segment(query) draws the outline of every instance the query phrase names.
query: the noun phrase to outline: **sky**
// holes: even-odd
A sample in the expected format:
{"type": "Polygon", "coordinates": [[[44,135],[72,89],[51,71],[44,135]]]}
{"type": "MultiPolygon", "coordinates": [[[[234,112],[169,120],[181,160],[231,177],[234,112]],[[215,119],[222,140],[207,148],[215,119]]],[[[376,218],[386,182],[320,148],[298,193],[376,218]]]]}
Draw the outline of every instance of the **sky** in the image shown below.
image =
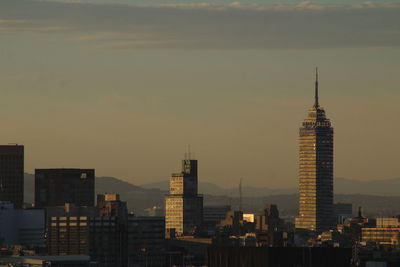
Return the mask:
{"type": "Polygon", "coordinates": [[[200,180],[227,187],[236,186],[242,176],[244,184],[277,188],[297,186],[298,180],[298,129],[313,103],[314,69],[318,65],[320,74],[320,102],[334,126],[335,176],[363,180],[385,179],[400,177],[399,152],[400,76],[400,1],[276,1],[246,0],[242,1],[162,0],[90,0],[74,1],[0,0],[0,96],[1,144],[16,143],[25,144],[25,170],[31,173],[37,168],[75,167],[80,168],[95,168],[97,176],[113,176],[138,185],[168,179],[171,173],[178,171],[188,144],[199,162],[200,180]]]}

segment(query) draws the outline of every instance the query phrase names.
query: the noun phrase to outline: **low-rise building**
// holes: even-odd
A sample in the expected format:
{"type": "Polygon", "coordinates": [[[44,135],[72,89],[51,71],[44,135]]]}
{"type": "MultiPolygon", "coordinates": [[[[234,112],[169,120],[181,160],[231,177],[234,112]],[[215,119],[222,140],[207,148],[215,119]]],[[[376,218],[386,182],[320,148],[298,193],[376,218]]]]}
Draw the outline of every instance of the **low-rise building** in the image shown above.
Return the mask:
{"type": "Polygon", "coordinates": [[[220,206],[204,206],[203,209],[203,228],[205,232],[212,233],[214,232],[216,226],[222,221],[226,218],[227,213],[231,210],[231,206],[227,205],[224,205],[220,206]]]}
{"type": "Polygon", "coordinates": [[[394,217],[390,217],[392,218],[377,218],[376,221],[376,227],[400,227],[400,223],[398,218],[394,217]]]}
{"type": "Polygon", "coordinates": [[[112,216],[101,216],[91,217],[83,216],[79,217],[75,216],[65,216],[63,217],[51,217],[48,227],[48,253],[51,255],[89,255],[94,260],[98,262],[105,267],[125,267],[127,263],[127,236],[126,223],[120,221],[118,217],[112,216]]]}
{"type": "Polygon", "coordinates": [[[361,241],[365,244],[370,243],[374,243],[378,245],[383,245],[398,246],[400,243],[400,227],[376,227],[374,228],[362,228],[361,231],[362,229],[361,235],[362,239],[361,241]]]}
{"type": "Polygon", "coordinates": [[[41,247],[45,245],[45,215],[44,210],[38,209],[28,209],[24,210],[20,209],[14,209],[14,205],[10,202],[0,202],[0,237],[3,246],[22,245],[29,248],[41,247]]]}
{"type": "Polygon", "coordinates": [[[0,267],[21,267],[19,266],[28,267],[64,267],[68,266],[75,267],[92,267],[99,266],[95,263],[90,261],[90,257],[83,255],[71,255],[67,256],[16,256],[0,258],[0,267]]]}

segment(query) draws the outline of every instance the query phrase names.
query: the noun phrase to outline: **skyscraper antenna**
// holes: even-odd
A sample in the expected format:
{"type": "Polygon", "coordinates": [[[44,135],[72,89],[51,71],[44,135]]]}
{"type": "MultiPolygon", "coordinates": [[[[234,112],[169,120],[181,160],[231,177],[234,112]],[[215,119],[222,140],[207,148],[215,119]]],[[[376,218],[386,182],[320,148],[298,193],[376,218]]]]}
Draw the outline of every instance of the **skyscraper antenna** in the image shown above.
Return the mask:
{"type": "Polygon", "coordinates": [[[242,178],[243,180],[242,176],[240,179],[239,186],[239,211],[242,211],[242,178]]]}
{"type": "Polygon", "coordinates": [[[191,160],[191,152],[190,143],[188,146],[188,160],[191,160]]]}
{"type": "Polygon", "coordinates": [[[318,92],[318,67],[316,67],[316,73],[315,88],[315,99],[314,108],[318,108],[319,106],[319,101],[318,97],[319,99],[318,92]]]}

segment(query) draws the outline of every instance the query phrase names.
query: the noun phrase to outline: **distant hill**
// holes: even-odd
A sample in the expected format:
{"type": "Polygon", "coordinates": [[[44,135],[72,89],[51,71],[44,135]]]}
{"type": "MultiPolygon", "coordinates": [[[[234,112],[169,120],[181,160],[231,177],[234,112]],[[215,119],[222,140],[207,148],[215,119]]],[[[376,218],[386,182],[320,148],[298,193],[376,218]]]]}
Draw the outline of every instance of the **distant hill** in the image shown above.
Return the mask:
{"type": "MultiPolygon", "coordinates": [[[[335,202],[339,202],[352,203],[355,211],[359,205],[363,207],[366,215],[377,216],[390,216],[400,214],[400,193],[395,196],[380,196],[363,192],[391,192],[383,190],[389,185],[396,186],[397,179],[386,180],[381,183],[362,182],[346,179],[337,178],[336,181],[337,186],[343,186],[343,189],[337,189],[337,194],[335,194],[335,202]],[[370,187],[375,184],[375,188],[370,187]]],[[[143,186],[139,186],[111,177],[96,177],[96,194],[101,193],[120,193],[122,200],[127,201],[129,209],[138,214],[144,214],[144,209],[154,206],[164,206],[164,198],[167,191],[168,181],[163,181],[158,184],[161,189],[156,187],[157,183],[143,186]]],[[[244,210],[248,212],[261,213],[263,206],[267,203],[277,204],[282,215],[286,217],[292,217],[297,214],[298,206],[298,200],[297,189],[284,189],[281,194],[276,190],[261,188],[244,187],[244,193],[243,204],[244,210]],[[292,190],[294,192],[284,193],[288,191],[292,190]]],[[[239,207],[239,201],[236,188],[226,189],[217,186],[211,183],[200,183],[200,192],[204,194],[204,205],[230,205],[234,208],[239,207]]],[[[31,174],[25,174],[25,202],[33,202],[34,194],[34,176],[31,174]]]]}
{"type": "Polygon", "coordinates": [[[335,192],[342,194],[355,194],[353,193],[362,194],[374,195],[389,196],[400,196],[400,178],[387,179],[383,180],[364,181],[348,179],[344,178],[335,178],[335,192]]]}
{"type": "MultiPolygon", "coordinates": [[[[143,212],[144,209],[155,205],[160,206],[164,206],[164,195],[167,193],[158,189],[146,189],[112,177],[96,177],[95,184],[95,191],[96,195],[103,193],[116,193],[120,194],[121,199],[128,202],[128,206],[129,210],[139,213],[143,212]]],[[[34,175],[30,174],[25,174],[25,202],[34,203],[34,175]]]]}
{"type": "MultiPolygon", "coordinates": [[[[203,194],[218,196],[222,196],[237,197],[239,196],[238,187],[224,188],[212,183],[204,182],[199,181],[199,192],[203,194]]],[[[287,194],[292,194],[297,192],[297,188],[293,188],[273,189],[265,187],[259,187],[243,186],[242,190],[244,196],[251,196],[258,197],[270,195],[287,194]]],[[[149,189],[159,189],[165,191],[169,191],[169,181],[167,180],[151,183],[141,185],[141,187],[149,189]]]]}
{"type": "MultiPolygon", "coordinates": [[[[400,178],[396,178],[383,180],[363,181],[344,178],[335,178],[335,194],[362,194],[369,195],[392,196],[400,196],[400,178]]],[[[243,186],[243,195],[246,196],[260,197],[264,196],[288,194],[296,194],[298,189],[295,187],[289,188],[273,189],[265,187],[259,187],[243,186]]],[[[199,182],[199,192],[205,194],[219,196],[223,195],[232,197],[236,197],[239,195],[238,191],[238,187],[224,188],[214,184],[205,182],[199,182]]],[[[141,185],[142,188],[152,188],[167,191],[169,187],[169,183],[168,180],[141,185]]]]}

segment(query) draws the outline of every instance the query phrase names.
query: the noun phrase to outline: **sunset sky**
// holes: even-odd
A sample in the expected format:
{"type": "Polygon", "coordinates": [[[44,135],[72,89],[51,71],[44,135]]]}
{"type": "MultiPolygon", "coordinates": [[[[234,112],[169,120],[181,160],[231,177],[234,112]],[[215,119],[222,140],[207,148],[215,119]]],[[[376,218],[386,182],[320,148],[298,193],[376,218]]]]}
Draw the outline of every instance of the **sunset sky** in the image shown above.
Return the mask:
{"type": "Polygon", "coordinates": [[[200,166],[200,180],[232,187],[242,176],[247,185],[277,188],[297,186],[298,129],[313,101],[315,66],[320,68],[320,102],[333,124],[335,132],[335,176],[366,180],[400,177],[399,153],[400,149],[400,1],[289,1],[247,0],[242,1],[126,0],[48,1],[20,0],[0,0],[0,139],[2,144],[17,143],[25,145],[25,169],[32,174],[35,168],[64,167],[95,168],[97,176],[114,176],[138,185],[168,179],[170,174],[178,170],[186,148],[189,143],[200,166]]]}

